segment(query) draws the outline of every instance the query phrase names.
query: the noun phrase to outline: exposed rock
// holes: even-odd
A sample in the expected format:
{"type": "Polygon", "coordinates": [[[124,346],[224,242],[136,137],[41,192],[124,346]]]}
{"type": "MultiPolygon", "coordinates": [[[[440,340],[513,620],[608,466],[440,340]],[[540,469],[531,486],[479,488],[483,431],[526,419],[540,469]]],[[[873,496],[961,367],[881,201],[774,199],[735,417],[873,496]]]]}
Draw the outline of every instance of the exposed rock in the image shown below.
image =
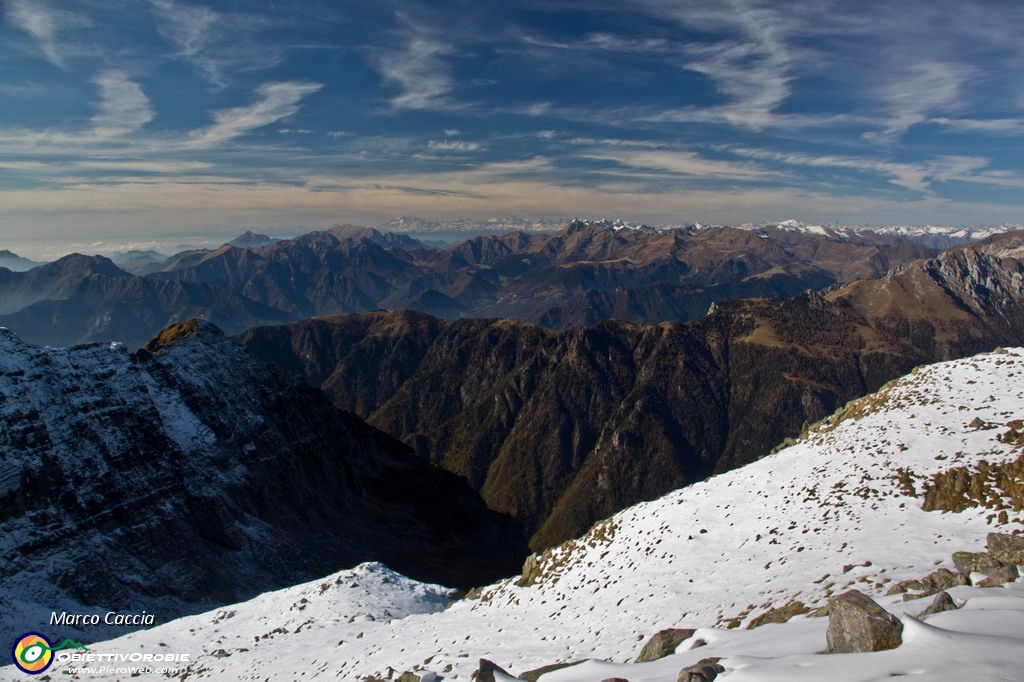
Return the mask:
{"type": "Polygon", "coordinates": [[[1004,564],[996,560],[988,552],[955,552],[952,556],[952,560],[958,571],[963,575],[968,576],[972,573],[981,573],[986,574],[1004,564]]]}
{"type": "Polygon", "coordinates": [[[936,613],[953,610],[960,608],[950,596],[947,592],[943,591],[938,594],[929,606],[918,614],[918,619],[924,619],[936,613]]]}
{"type": "Polygon", "coordinates": [[[902,643],[902,634],[903,626],[899,619],[889,613],[870,598],[857,590],[851,590],[830,599],[829,623],[826,638],[826,653],[852,653],[878,651],[896,648],[902,643]]]}
{"type": "Polygon", "coordinates": [[[437,680],[437,676],[434,672],[426,670],[417,670],[410,672],[404,672],[398,680],[398,682],[434,682],[437,680]]]}
{"type": "Polygon", "coordinates": [[[902,581],[893,586],[887,591],[887,595],[905,593],[912,590],[921,592],[909,598],[918,598],[931,595],[944,590],[957,586],[969,584],[969,578],[965,574],[953,572],[941,567],[921,580],[910,580],[902,581]]]}
{"type": "Polygon", "coordinates": [[[584,659],[578,661],[552,664],[544,666],[521,673],[517,677],[528,682],[536,682],[544,674],[558,670],[578,665],[588,659],[584,659]]]}
{"type": "Polygon", "coordinates": [[[755,618],[748,624],[747,629],[753,629],[769,623],[785,623],[795,616],[807,613],[811,610],[802,602],[794,600],[781,607],[773,608],[755,618]]]}
{"type": "Polygon", "coordinates": [[[521,577],[517,580],[515,584],[521,587],[529,587],[533,585],[538,581],[542,574],[542,568],[538,560],[538,555],[534,553],[528,556],[524,562],[521,573],[521,577]]]}
{"type": "Polygon", "coordinates": [[[987,545],[990,555],[996,560],[1015,565],[1024,565],[1024,536],[1013,535],[1001,533],[989,533],[987,537],[987,545]]]}
{"type": "Polygon", "coordinates": [[[665,629],[655,634],[649,639],[636,659],[635,664],[659,659],[674,653],[679,644],[695,634],[696,630],[692,629],[665,629]]]}
{"type": "Polygon", "coordinates": [[[616,678],[607,678],[601,681],[602,682],[630,682],[624,678],[614,677],[616,678]]]}
{"type": "Polygon", "coordinates": [[[499,672],[508,676],[509,673],[496,664],[489,660],[480,658],[478,669],[473,673],[471,678],[477,682],[496,682],[494,673],[499,672]]]}
{"type": "Polygon", "coordinates": [[[996,587],[1017,580],[1019,573],[1017,565],[1005,564],[994,569],[988,573],[986,578],[978,582],[978,586],[983,588],[996,587]]]}
{"type": "Polygon", "coordinates": [[[677,682],[709,682],[716,679],[719,673],[725,672],[725,667],[719,664],[720,657],[711,657],[702,659],[695,664],[682,669],[677,678],[677,682]]]}

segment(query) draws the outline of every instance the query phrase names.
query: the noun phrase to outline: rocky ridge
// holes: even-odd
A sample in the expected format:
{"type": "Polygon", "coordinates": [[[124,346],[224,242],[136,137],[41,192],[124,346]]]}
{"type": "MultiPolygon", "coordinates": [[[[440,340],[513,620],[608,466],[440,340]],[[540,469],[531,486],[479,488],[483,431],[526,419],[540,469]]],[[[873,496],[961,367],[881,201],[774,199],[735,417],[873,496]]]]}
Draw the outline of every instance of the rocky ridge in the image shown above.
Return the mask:
{"type": "Polygon", "coordinates": [[[49,622],[49,611],[147,610],[161,621],[369,560],[383,560],[414,577],[465,587],[512,573],[523,555],[521,531],[509,518],[490,512],[464,481],[415,457],[406,447],[351,415],[334,409],[320,392],[256,359],[210,323],[194,320],[168,328],[133,354],[119,344],[95,344],[66,349],[33,347],[0,328],[0,526],[3,539],[0,580],[4,624],[23,629],[26,622],[49,622]]]}

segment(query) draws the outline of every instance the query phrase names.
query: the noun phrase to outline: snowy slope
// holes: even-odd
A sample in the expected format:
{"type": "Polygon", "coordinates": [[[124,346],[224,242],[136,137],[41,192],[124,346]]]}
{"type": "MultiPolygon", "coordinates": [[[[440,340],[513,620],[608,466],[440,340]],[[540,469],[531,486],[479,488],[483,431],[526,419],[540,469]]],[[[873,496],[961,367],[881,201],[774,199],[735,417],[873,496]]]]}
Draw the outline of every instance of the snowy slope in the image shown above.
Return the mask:
{"type": "MultiPolygon", "coordinates": [[[[582,538],[541,554],[527,587],[510,580],[485,588],[480,599],[459,601],[434,614],[438,589],[425,587],[420,606],[414,608],[375,582],[378,601],[355,609],[338,605],[336,589],[318,593],[320,581],[231,607],[237,623],[258,623],[262,633],[284,628],[290,636],[256,639],[252,626],[228,625],[214,612],[93,646],[99,652],[152,650],[161,644],[199,659],[190,670],[208,679],[287,679],[383,677],[422,666],[449,679],[467,680],[482,656],[515,673],[558,662],[601,659],[544,676],[544,682],[580,682],[614,677],[671,682],[681,668],[707,656],[723,656],[724,680],[872,680],[902,673],[924,679],[1018,679],[1024,660],[1024,588],[956,588],[950,593],[967,606],[920,623],[905,617],[905,644],[883,653],[821,656],[827,619],[802,617],[753,630],[729,629],[796,598],[812,609],[825,604],[828,595],[856,587],[897,613],[918,613],[929,600],[904,602],[884,592],[897,581],[923,577],[940,566],[954,570],[949,556],[956,551],[982,551],[987,532],[1022,529],[1024,513],[1006,508],[997,489],[990,492],[990,508],[968,508],[958,513],[922,510],[922,498],[934,473],[1014,460],[1021,455],[1018,420],[1024,418],[1024,349],[1013,349],[923,368],[842,410],[793,446],[749,466],[620,512],[582,538]],[[668,627],[693,627],[709,645],[650,663],[629,665],[649,635],[668,627]],[[301,592],[308,600],[309,623],[299,628],[290,605],[301,592]]],[[[16,680],[8,667],[0,677],[16,680]]]]}

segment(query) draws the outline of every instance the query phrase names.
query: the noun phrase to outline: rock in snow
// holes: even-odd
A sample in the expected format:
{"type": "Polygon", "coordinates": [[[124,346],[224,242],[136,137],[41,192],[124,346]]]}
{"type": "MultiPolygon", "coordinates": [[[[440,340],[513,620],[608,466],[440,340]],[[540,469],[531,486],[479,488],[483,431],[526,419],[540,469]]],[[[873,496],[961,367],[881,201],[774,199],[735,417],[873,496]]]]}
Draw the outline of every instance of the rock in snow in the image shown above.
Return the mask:
{"type": "Polygon", "coordinates": [[[903,626],[899,619],[889,613],[870,598],[857,590],[852,590],[831,598],[829,605],[829,622],[826,639],[827,643],[826,653],[851,653],[881,651],[898,647],[902,642],[902,634],[903,626]]]}

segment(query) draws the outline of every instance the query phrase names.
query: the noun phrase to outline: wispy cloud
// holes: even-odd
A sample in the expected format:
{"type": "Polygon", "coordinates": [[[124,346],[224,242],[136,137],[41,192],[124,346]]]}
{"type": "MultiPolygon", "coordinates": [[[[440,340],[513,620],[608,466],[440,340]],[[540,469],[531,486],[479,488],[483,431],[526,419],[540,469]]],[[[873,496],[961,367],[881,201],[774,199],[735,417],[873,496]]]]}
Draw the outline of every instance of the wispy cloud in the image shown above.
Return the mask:
{"type": "Polygon", "coordinates": [[[69,42],[61,38],[60,33],[67,29],[89,26],[89,22],[84,16],[65,10],[55,10],[44,0],[9,0],[8,15],[13,24],[21,28],[32,36],[47,61],[58,68],[66,68],[65,58],[69,42]]]}
{"type": "Polygon", "coordinates": [[[129,161],[113,159],[109,160],[98,159],[94,160],[74,162],[73,167],[91,170],[110,170],[124,173],[133,172],[165,174],[179,174],[209,169],[213,165],[209,163],[185,161],[129,161]]]}
{"type": "Polygon", "coordinates": [[[322,84],[306,82],[277,82],[261,85],[257,90],[260,99],[253,104],[216,111],[213,115],[215,123],[207,127],[193,132],[189,144],[190,148],[204,148],[214,146],[230,140],[296,113],[299,109],[299,102],[307,96],[322,89],[322,84]]]}
{"type": "Polygon", "coordinates": [[[998,135],[1024,135],[1024,119],[1012,119],[1008,118],[992,119],[956,119],[939,117],[930,119],[929,122],[948,127],[955,132],[968,133],[978,133],[998,135]]]}
{"type": "Polygon", "coordinates": [[[919,63],[910,65],[903,73],[893,75],[878,91],[878,97],[887,116],[881,132],[865,134],[866,139],[883,142],[890,142],[913,126],[926,121],[933,112],[949,110],[958,103],[961,87],[976,72],[970,65],[945,63],[919,63]]]}
{"type": "Polygon", "coordinates": [[[408,109],[432,109],[446,107],[452,103],[446,98],[454,84],[443,58],[454,51],[451,46],[431,38],[420,36],[412,36],[401,50],[378,53],[376,63],[385,80],[397,87],[399,91],[390,101],[393,107],[408,109]]]}
{"type": "Polygon", "coordinates": [[[900,162],[860,157],[833,155],[816,156],[800,153],[784,153],[755,149],[734,147],[729,150],[743,157],[780,162],[790,165],[823,168],[837,168],[873,172],[885,177],[889,183],[930,196],[935,196],[933,184],[937,182],[961,181],[966,182],[988,182],[992,184],[1006,184],[1010,179],[1004,176],[992,176],[981,173],[992,163],[987,157],[946,155],[919,162],[900,162]]]}
{"type": "Polygon", "coordinates": [[[267,23],[262,17],[249,15],[221,13],[207,7],[185,5],[172,0],[149,0],[158,21],[158,32],[177,50],[176,56],[193,64],[203,77],[214,86],[223,87],[228,84],[229,72],[236,70],[246,71],[267,68],[279,60],[279,45],[256,40],[254,34],[267,23]]]}
{"type": "Polygon", "coordinates": [[[760,129],[772,124],[775,110],[789,95],[794,66],[800,62],[801,50],[789,39],[798,21],[775,7],[746,0],[735,0],[726,12],[719,3],[700,2],[683,5],[662,0],[646,0],[648,8],[688,27],[726,36],[718,40],[692,43],[686,46],[680,67],[708,76],[726,102],[708,107],[691,107],[667,111],[657,117],[663,120],[696,121],[722,123],[747,128],[760,129]]]}
{"type": "Polygon", "coordinates": [[[427,148],[444,151],[467,152],[480,150],[482,145],[476,142],[471,142],[446,139],[442,140],[430,140],[427,148]]]}
{"type": "Polygon", "coordinates": [[[129,79],[123,71],[110,70],[100,74],[94,80],[100,90],[100,99],[97,105],[97,112],[92,118],[93,129],[96,134],[103,136],[109,136],[132,132],[139,129],[154,118],[154,113],[147,98],[139,84],[129,79]]]}
{"type": "Polygon", "coordinates": [[[753,163],[745,162],[733,162],[704,158],[692,151],[653,150],[647,151],[612,148],[604,151],[593,151],[580,155],[586,158],[597,159],[615,162],[635,171],[660,172],[700,179],[751,181],[777,179],[782,178],[782,173],[765,169],[753,163]]]}

